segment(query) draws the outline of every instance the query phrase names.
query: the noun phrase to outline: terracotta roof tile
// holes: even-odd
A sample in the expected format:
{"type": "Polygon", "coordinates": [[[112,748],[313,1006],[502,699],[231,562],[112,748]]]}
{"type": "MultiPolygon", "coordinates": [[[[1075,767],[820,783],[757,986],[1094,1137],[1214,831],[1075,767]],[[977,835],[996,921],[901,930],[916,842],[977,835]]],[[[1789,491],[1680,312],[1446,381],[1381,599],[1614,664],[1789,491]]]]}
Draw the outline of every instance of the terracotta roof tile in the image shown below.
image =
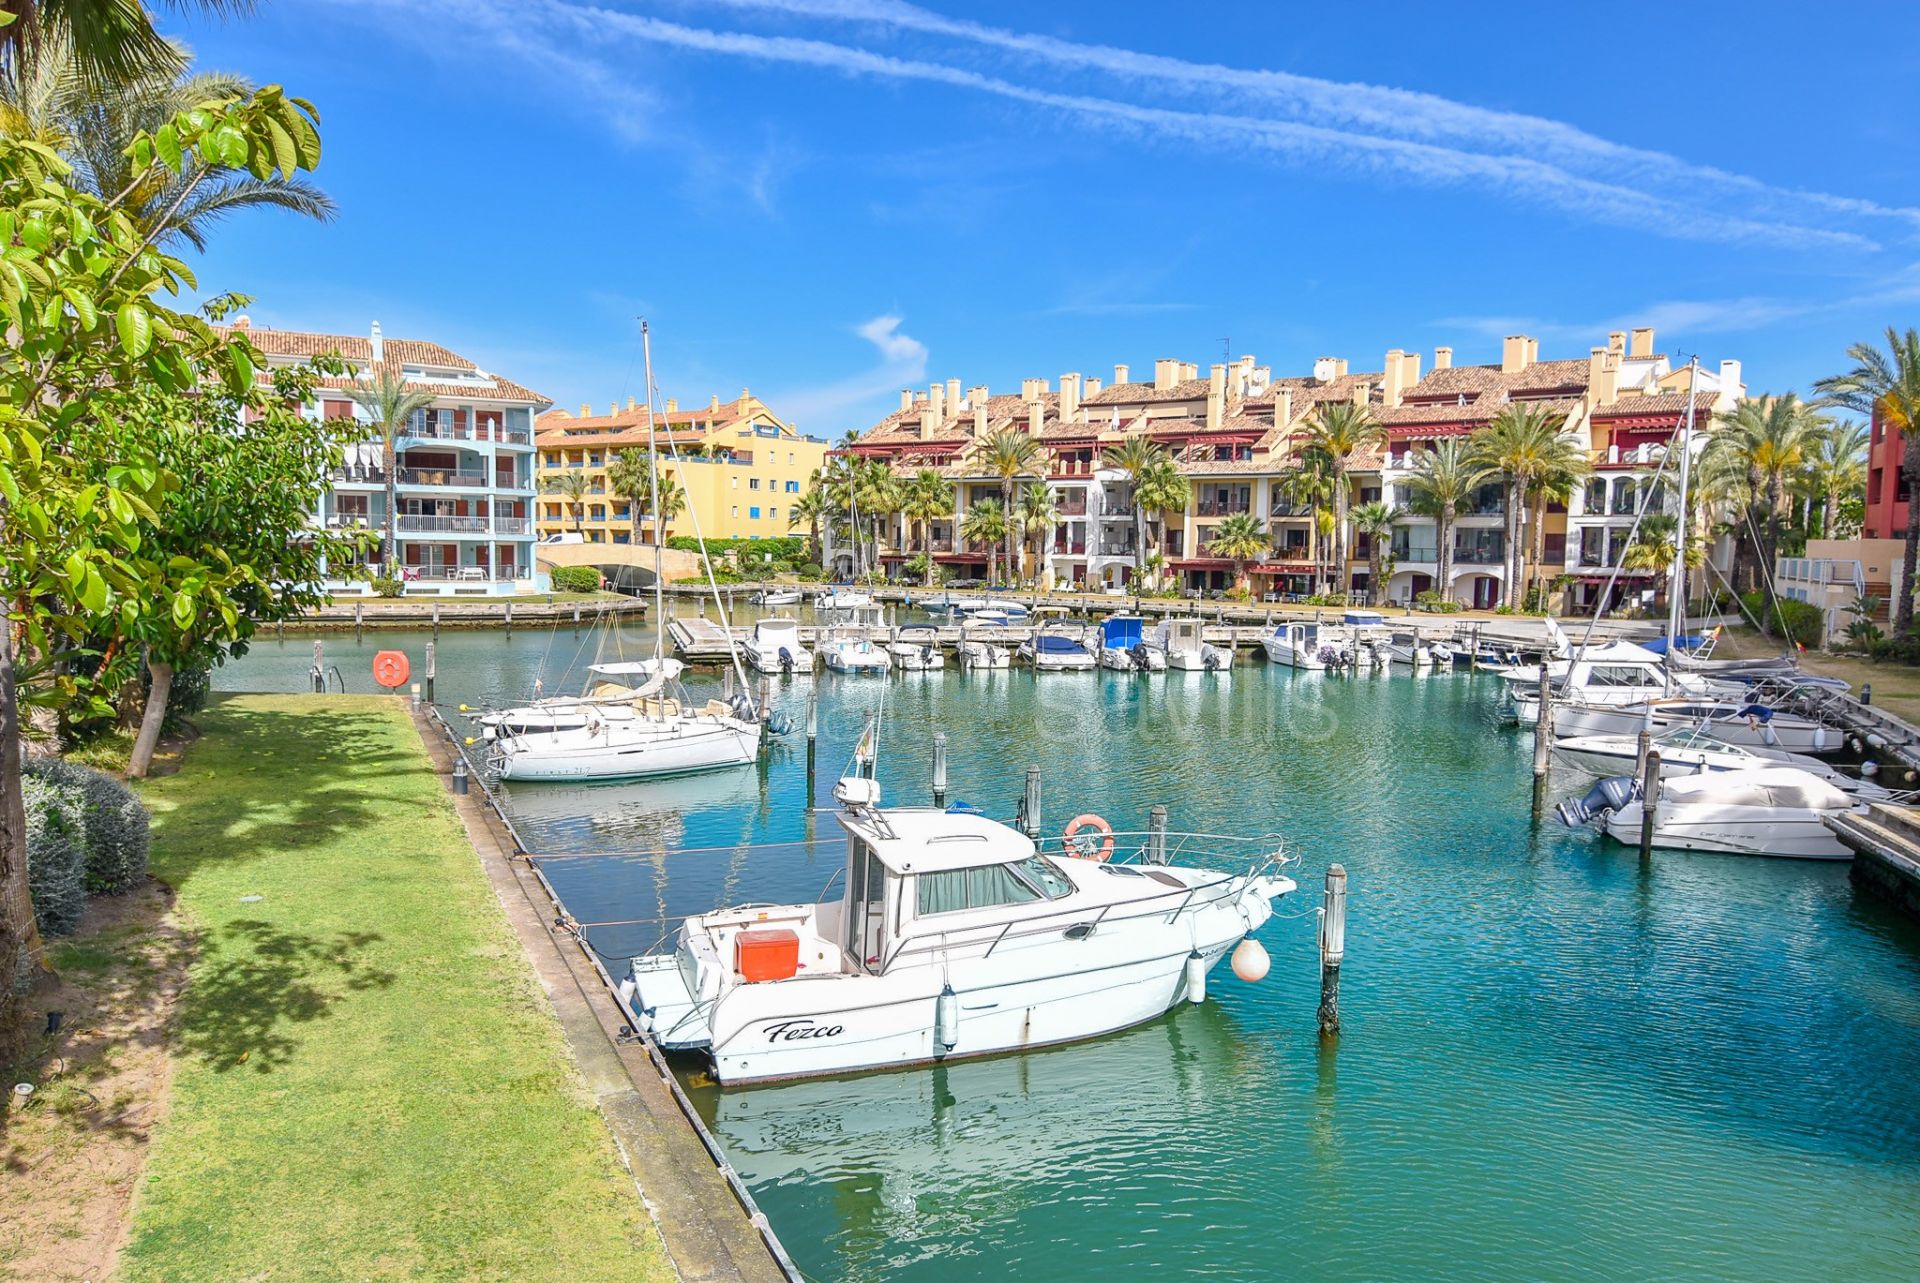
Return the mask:
{"type": "Polygon", "coordinates": [[[1122,405],[1181,400],[1204,400],[1208,395],[1210,384],[1208,379],[1194,379],[1183,381],[1166,390],[1157,390],[1152,382],[1132,382],[1111,385],[1084,400],[1086,405],[1122,405]]]}
{"type": "MultiPolygon", "coordinates": [[[[382,343],[382,360],[378,364],[396,370],[407,364],[442,366],[470,372],[491,384],[409,380],[409,384],[442,398],[478,401],[528,402],[538,405],[549,404],[551,399],[508,379],[482,370],[477,364],[431,341],[387,338],[382,343]]],[[[239,326],[215,326],[220,333],[244,333],[262,353],[272,357],[308,358],[336,353],[355,364],[357,372],[364,374],[375,366],[369,337],[269,329],[253,325],[239,326]]],[[[342,391],[353,386],[352,380],[330,378],[321,380],[320,386],[342,391]]]]}
{"type": "MultiPolygon", "coordinates": [[[[1627,395],[1607,406],[1596,408],[1590,416],[1596,420],[1613,418],[1664,415],[1683,416],[1687,407],[1687,395],[1684,391],[1654,395],[1627,395]]],[[[1711,392],[1696,392],[1693,397],[1696,415],[1712,413],[1717,396],[1711,392]]]]}

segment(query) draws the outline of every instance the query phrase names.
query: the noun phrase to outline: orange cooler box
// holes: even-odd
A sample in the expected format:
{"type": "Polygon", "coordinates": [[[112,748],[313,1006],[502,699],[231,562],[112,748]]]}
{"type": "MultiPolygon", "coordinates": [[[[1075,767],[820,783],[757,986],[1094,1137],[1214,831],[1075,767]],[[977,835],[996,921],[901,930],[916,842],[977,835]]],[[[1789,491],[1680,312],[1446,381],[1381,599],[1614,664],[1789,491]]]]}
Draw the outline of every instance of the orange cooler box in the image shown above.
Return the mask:
{"type": "Polygon", "coordinates": [[[798,973],[798,940],[797,933],[787,929],[756,929],[741,932],[737,937],[736,956],[737,968],[746,982],[759,982],[790,978],[798,973]]]}

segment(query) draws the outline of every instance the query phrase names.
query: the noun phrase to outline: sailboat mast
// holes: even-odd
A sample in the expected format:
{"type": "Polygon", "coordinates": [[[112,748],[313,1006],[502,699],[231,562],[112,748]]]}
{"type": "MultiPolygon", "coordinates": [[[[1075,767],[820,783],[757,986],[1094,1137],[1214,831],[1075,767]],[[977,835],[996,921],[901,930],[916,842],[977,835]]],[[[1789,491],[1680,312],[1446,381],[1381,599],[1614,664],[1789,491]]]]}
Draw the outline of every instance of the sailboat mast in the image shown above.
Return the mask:
{"type": "Polygon", "coordinates": [[[1695,390],[1698,372],[1698,358],[1696,354],[1691,361],[1685,421],[1682,437],[1679,471],[1679,512],[1675,530],[1675,554],[1670,591],[1668,642],[1669,668],[1673,663],[1674,649],[1685,632],[1686,610],[1686,573],[1685,560],[1690,539],[1689,479],[1695,416],[1695,390]]]}
{"type": "Polygon", "coordinates": [[[650,504],[653,509],[653,555],[655,610],[655,659],[664,659],[664,640],[666,629],[663,582],[663,520],[660,513],[661,496],[655,421],[655,387],[650,354],[650,333],[647,320],[641,319],[645,384],[647,393],[647,430],[650,504]]]}

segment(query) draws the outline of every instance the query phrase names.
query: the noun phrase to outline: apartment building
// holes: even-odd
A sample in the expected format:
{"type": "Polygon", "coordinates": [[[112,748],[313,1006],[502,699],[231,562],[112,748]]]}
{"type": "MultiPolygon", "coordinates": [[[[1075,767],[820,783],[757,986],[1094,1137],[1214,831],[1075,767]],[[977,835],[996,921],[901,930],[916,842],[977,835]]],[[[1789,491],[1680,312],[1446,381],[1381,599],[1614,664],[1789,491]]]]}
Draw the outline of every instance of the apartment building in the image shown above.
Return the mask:
{"type": "MultiPolygon", "coordinates": [[[[652,434],[661,454],[660,469],[687,496],[684,510],[665,521],[664,537],[698,532],[708,538],[763,538],[789,535],[792,507],[809,489],[829,447],[824,440],[802,435],[744,387],[737,399],[723,404],[715,395],[706,406],[686,410],[669,398],[652,434]]],[[[588,542],[619,544],[652,542],[652,517],[642,514],[637,528],[628,498],[612,493],[607,470],[622,450],[644,450],[649,443],[648,409],[631,399],[598,416],[585,404],[575,415],[559,409],[540,416],[537,427],[538,529],[542,536],[576,531],[588,542]]]]}
{"type": "MultiPolygon", "coordinates": [[[[377,321],[364,336],[267,329],[242,316],[231,327],[244,330],[273,367],[293,364],[334,352],[351,363],[351,377],[323,379],[304,413],[321,423],[369,418],[348,393],[355,383],[391,371],[434,398],[430,406],[415,411],[396,440],[396,555],[393,566],[381,566],[377,549],[368,555],[365,570],[401,578],[409,594],[480,595],[535,591],[538,587],[533,555],[533,417],[550,403],[545,397],[427,340],[385,338],[377,321]]],[[[318,527],[386,530],[388,483],[381,440],[354,443],[311,517],[318,527]]],[[[338,593],[371,593],[367,577],[334,568],[326,586],[338,593]]]]}
{"type": "MultiPolygon", "coordinates": [[[[1541,360],[1536,339],[1507,337],[1498,363],[1456,364],[1452,347],[1438,347],[1426,372],[1420,353],[1389,349],[1375,371],[1352,371],[1344,357],[1319,357],[1305,374],[1278,377],[1251,354],[1209,369],[1171,359],[1155,361],[1152,380],[1133,380],[1130,365],[1116,365],[1111,385],[1072,371],[1058,380],[1026,379],[1016,396],[948,380],[921,394],[903,389],[899,409],[859,436],[850,452],[885,459],[902,472],[934,467],[957,486],[957,515],[931,532],[931,555],[957,576],[983,573],[990,550],[963,545],[956,533],[971,503],[1001,494],[999,479],[984,472],[973,444],[1008,427],[1033,437],[1044,446],[1044,475],[1062,519],[1052,534],[1042,569],[1054,583],[1125,588],[1143,567],[1131,482],[1109,463],[1115,448],[1142,435],[1173,457],[1192,488],[1184,511],[1154,516],[1163,568],[1189,591],[1222,590],[1232,584],[1233,563],[1211,547],[1219,523],[1238,513],[1252,514],[1271,538],[1268,556],[1247,568],[1255,592],[1276,597],[1312,591],[1319,538],[1312,505],[1295,496],[1299,443],[1309,420],[1329,402],[1364,405],[1384,428],[1385,442],[1346,459],[1350,507],[1381,499],[1399,513],[1391,538],[1392,574],[1382,586],[1368,583],[1368,539],[1349,534],[1350,563],[1337,576],[1345,588],[1378,600],[1406,601],[1440,584],[1434,520],[1410,512],[1407,479],[1417,452],[1446,437],[1469,435],[1515,403],[1537,403],[1558,413],[1591,454],[1595,475],[1578,493],[1545,509],[1541,561],[1526,568],[1529,577],[1577,576],[1570,605],[1591,605],[1618,568],[1639,499],[1652,486],[1658,502],[1667,502],[1660,476],[1667,448],[1691,412],[1703,433],[1744,394],[1738,361],[1694,370],[1653,351],[1653,330],[1613,333],[1584,358],[1541,360]]],[[[1492,606],[1534,540],[1523,513],[1522,551],[1506,547],[1505,495],[1496,480],[1471,497],[1454,522],[1449,597],[1467,606],[1492,606]]],[[[918,551],[897,538],[881,559],[896,565],[918,551]]],[[[1615,598],[1646,587],[1622,570],[1615,598]]],[[[838,571],[851,569],[850,553],[837,549],[838,571]]]]}

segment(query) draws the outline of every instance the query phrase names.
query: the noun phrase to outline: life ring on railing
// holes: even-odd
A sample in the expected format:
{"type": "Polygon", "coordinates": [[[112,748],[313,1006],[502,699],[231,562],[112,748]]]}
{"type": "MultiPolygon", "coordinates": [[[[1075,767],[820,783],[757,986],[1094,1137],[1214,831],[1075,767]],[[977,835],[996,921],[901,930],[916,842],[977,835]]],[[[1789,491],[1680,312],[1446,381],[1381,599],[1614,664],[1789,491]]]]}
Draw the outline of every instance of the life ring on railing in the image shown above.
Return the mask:
{"type": "Polygon", "coordinates": [[[1066,827],[1063,834],[1063,842],[1067,853],[1082,858],[1103,862],[1109,859],[1114,849],[1113,831],[1110,824],[1097,814],[1085,813],[1074,818],[1066,827]],[[1091,835],[1086,838],[1078,838],[1082,830],[1091,830],[1101,836],[1097,847],[1091,835]]]}
{"type": "Polygon", "coordinates": [[[392,650],[381,650],[374,658],[372,667],[374,679],[380,685],[393,691],[407,682],[410,676],[410,664],[404,652],[392,650]]]}

